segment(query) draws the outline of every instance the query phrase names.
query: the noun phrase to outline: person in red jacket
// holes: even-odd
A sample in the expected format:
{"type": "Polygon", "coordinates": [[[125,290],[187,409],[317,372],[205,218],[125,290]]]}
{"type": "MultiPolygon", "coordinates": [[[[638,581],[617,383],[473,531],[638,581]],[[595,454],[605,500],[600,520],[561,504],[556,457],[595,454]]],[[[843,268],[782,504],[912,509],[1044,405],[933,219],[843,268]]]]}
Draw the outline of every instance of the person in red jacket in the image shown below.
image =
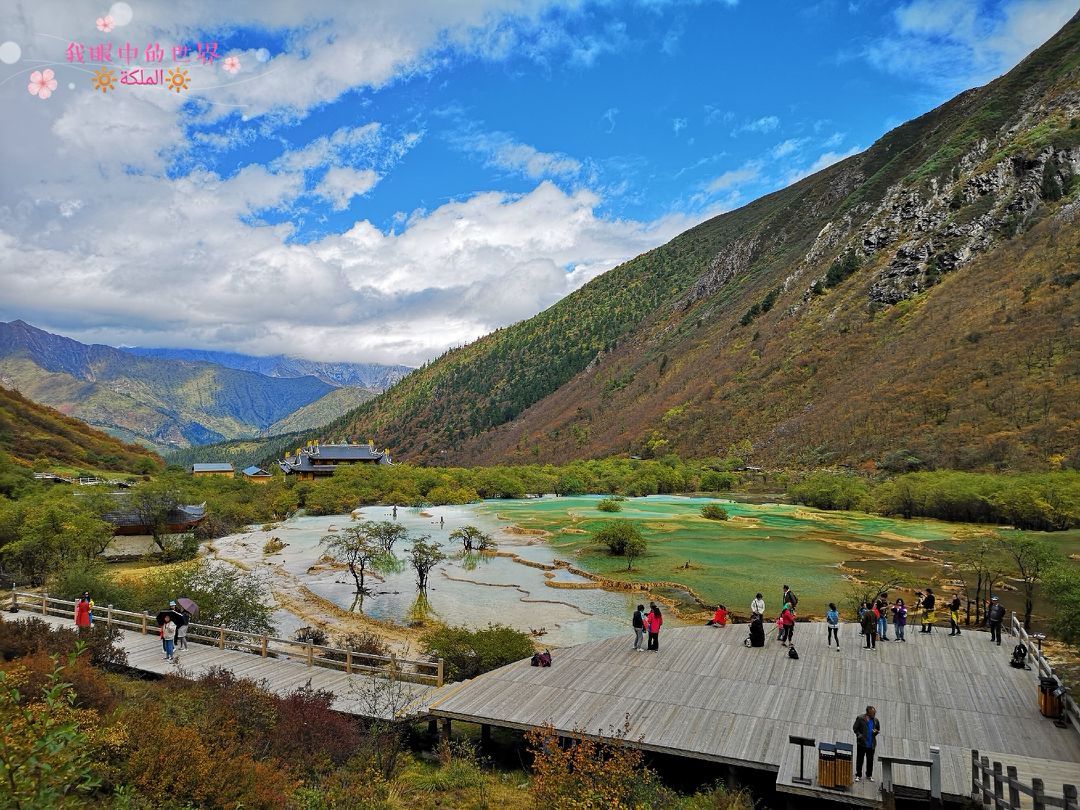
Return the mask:
{"type": "Polygon", "coordinates": [[[90,627],[90,606],[88,597],[84,595],[76,604],[74,611],[74,620],[77,627],[81,629],[90,627]]]}
{"type": "Polygon", "coordinates": [[[728,618],[728,614],[725,606],[721,604],[717,608],[714,613],[712,619],[707,622],[707,626],[717,626],[721,627],[726,626],[728,618]]]}
{"type": "Polygon", "coordinates": [[[648,633],[648,643],[647,648],[651,651],[658,651],[658,635],[663,622],[662,612],[655,602],[650,602],[650,611],[646,618],[648,633]]]}
{"type": "Polygon", "coordinates": [[[788,646],[793,640],[795,621],[794,610],[790,604],[786,603],[780,617],[781,625],[781,640],[784,646],[788,646]]]}

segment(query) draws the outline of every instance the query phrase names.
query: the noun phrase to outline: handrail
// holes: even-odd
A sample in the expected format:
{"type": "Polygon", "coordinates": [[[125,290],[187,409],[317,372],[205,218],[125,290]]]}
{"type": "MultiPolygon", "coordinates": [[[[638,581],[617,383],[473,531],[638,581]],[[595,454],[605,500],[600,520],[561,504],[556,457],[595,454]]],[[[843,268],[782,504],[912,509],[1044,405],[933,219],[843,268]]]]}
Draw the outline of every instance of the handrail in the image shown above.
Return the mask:
{"type": "Polygon", "coordinates": [[[1040,675],[1054,680],[1063,691],[1061,696],[1062,704],[1065,713],[1075,731],[1080,735],[1080,708],[1064,686],[1059,676],[1054,673],[1051,665],[1031,638],[1018,619],[1015,610],[1011,614],[1011,626],[1012,634],[1018,637],[1028,650],[1030,655],[1036,663],[1040,675]]]}
{"type": "Polygon", "coordinates": [[[884,755],[878,757],[881,769],[883,803],[887,810],[895,810],[895,787],[893,777],[893,765],[900,765],[929,769],[930,789],[930,802],[932,807],[940,808],[942,804],[941,781],[941,768],[940,747],[933,744],[930,748],[930,760],[905,757],[884,755]]]}
{"type": "MultiPolygon", "coordinates": [[[[304,642],[218,626],[189,622],[188,640],[215,646],[223,650],[226,646],[244,648],[263,657],[302,658],[307,665],[340,669],[347,673],[367,673],[381,675],[394,679],[416,680],[442,687],[445,677],[445,659],[421,658],[401,658],[394,653],[384,655],[304,642]]],[[[14,613],[21,608],[42,614],[70,616],[77,602],[43,594],[16,591],[13,587],[11,594],[11,608],[14,613]]],[[[110,606],[95,606],[95,611],[107,625],[136,630],[143,634],[157,629],[152,614],[120,609],[110,606]]]]}
{"type": "Polygon", "coordinates": [[[1078,810],[1078,793],[1075,785],[1063,784],[1061,797],[1046,795],[1042,778],[1033,777],[1031,787],[1019,780],[1016,766],[1006,766],[1004,773],[1001,762],[995,761],[991,764],[987,756],[980,756],[979,750],[971,749],[971,798],[983,807],[992,807],[996,810],[1021,810],[1021,794],[1030,798],[1033,810],[1045,810],[1052,807],[1067,810],[1078,810]],[[1007,800],[1004,794],[1007,787],[1009,793],[1007,800]]]}

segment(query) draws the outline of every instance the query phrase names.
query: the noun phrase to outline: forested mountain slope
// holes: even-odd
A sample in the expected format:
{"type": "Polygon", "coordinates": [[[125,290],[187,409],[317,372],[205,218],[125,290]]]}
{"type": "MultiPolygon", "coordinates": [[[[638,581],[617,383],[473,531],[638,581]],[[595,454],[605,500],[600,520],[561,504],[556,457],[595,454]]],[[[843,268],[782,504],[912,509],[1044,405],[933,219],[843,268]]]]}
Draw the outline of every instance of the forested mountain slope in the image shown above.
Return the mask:
{"type": "Polygon", "coordinates": [[[603,275],[541,314],[445,354],[323,432],[374,435],[401,459],[441,462],[492,462],[514,459],[554,460],[621,452],[708,455],[748,439],[755,458],[770,463],[923,463],[964,467],[1040,467],[1080,448],[1080,382],[1077,196],[1080,165],[1080,23],[1075,20],[1008,74],[891,131],[866,151],[731,213],[717,217],[603,275]]]}

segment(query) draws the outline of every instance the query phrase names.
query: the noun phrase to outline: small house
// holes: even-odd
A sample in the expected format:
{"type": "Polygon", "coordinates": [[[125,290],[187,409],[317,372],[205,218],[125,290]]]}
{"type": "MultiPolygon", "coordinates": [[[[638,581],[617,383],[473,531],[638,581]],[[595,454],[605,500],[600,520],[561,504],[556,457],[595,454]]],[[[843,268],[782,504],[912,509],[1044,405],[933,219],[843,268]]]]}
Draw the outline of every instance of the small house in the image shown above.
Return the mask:
{"type": "Polygon", "coordinates": [[[251,465],[242,470],[241,474],[246,481],[257,484],[266,484],[272,477],[271,473],[255,465],[251,465]]]}
{"type": "Polygon", "coordinates": [[[230,463],[195,463],[192,467],[192,475],[196,477],[215,476],[228,476],[230,477],[234,475],[234,466],[230,463]]]}

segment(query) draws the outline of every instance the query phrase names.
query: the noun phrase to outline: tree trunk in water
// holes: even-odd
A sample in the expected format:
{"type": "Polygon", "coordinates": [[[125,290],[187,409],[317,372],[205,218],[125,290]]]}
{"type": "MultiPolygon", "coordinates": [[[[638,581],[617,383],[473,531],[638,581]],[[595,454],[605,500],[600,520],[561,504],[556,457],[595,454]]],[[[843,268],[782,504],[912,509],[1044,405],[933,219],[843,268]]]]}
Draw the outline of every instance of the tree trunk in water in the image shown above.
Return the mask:
{"type": "Polygon", "coordinates": [[[356,585],[357,593],[362,594],[364,591],[364,569],[362,566],[358,576],[356,567],[352,562],[348,563],[348,567],[354,579],[356,585]]]}

